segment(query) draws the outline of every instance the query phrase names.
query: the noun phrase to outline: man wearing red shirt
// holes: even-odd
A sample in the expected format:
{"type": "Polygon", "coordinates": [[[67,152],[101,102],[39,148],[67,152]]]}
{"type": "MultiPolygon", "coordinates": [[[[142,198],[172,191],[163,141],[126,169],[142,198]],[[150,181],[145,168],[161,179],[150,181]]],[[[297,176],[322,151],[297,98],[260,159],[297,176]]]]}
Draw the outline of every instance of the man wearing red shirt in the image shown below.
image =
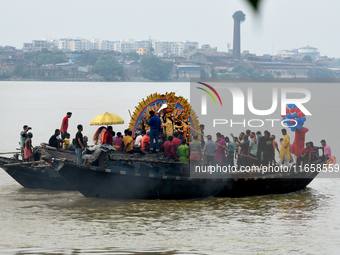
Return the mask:
{"type": "Polygon", "coordinates": [[[142,138],[141,146],[141,150],[143,150],[143,151],[147,149],[150,144],[150,133],[148,130],[145,135],[142,138]]]}
{"type": "Polygon", "coordinates": [[[66,137],[66,135],[68,127],[68,120],[72,115],[72,113],[71,112],[67,112],[66,116],[63,118],[60,130],[62,138],[63,139],[67,138],[66,137]]]}
{"type": "Polygon", "coordinates": [[[302,153],[301,156],[299,156],[298,155],[297,162],[298,167],[301,163],[301,161],[305,164],[310,164],[313,159],[313,148],[311,147],[309,142],[307,143],[306,144],[306,148],[304,148],[302,153]]]}
{"type": "Polygon", "coordinates": [[[172,141],[174,147],[174,151],[177,152],[177,148],[182,144],[182,140],[177,137],[179,137],[179,133],[177,132],[175,132],[173,133],[174,137],[172,141]]]}
{"type": "Polygon", "coordinates": [[[164,148],[164,151],[165,155],[171,158],[176,159],[176,152],[174,151],[173,138],[172,136],[169,136],[167,141],[163,144],[161,148],[164,148]]]}
{"type": "Polygon", "coordinates": [[[112,126],[109,126],[107,130],[104,135],[104,138],[102,143],[105,144],[107,144],[112,145],[113,143],[113,130],[112,126]]]}

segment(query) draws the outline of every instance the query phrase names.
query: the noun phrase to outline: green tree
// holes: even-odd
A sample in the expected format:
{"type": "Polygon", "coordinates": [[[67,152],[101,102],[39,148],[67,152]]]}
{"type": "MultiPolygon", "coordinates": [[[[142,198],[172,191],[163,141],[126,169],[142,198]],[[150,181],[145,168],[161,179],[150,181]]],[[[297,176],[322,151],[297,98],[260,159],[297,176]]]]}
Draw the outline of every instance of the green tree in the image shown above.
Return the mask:
{"type": "Polygon", "coordinates": [[[142,76],[148,79],[157,81],[169,79],[168,78],[172,70],[172,64],[169,62],[164,61],[157,57],[153,56],[147,56],[149,57],[144,57],[141,59],[140,66],[140,72],[142,76]]]}
{"type": "Polygon", "coordinates": [[[266,71],[264,75],[263,74],[263,78],[274,78],[274,76],[270,73],[266,71]]]}
{"type": "Polygon", "coordinates": [[[44,48],[40,51],[31,52],[25,53],[25,59],[29,60],[38,65],[51,64],[55,64],[67,62],[67,60],[64,53],[60,52],[53,52],[48,50],[44,48]]]}
{"type": "Polygon", "coordinates": [[[244,66],[240,64],[236,66],[232,69],[232,72],[238,73],[242,71],[243,69],[244,71],[244,66]]]}
{"type": "Polygon", "coordinates": [[[214,68],[212,68],[211,73],[212,78],[216,78],[217,76],[217,74],[214,68]]]}
{"type": "Polygon", "coordinates": [[[130,52],[126,53],[123,53],[122,56],[124,59],[125,60],[129,60],[138,61],[140,59],[140,55],[135,52],[130,52]]]}
{"type": "Polygon", "coordinates": [[[202,68],[201,69],[201,76],[199,77],[204,78],[209,78],[209,76],[207,72],[202,68]]]}
{"type": "Polygon", "coordinates": [[[255,72],[253,68],[248,66],[244,66],[240,64],[236,66],[232,69],[232,70],[233,73],[237,73],[239,78],[246,78],[250,77],[254,78],[258,77],[259,73],[255,72]]]}
{"type": "Polygon", "coordinates": [[[17,65],[12,73],[12,75],[24,78],[28,78],[30,74],[30,71],[27,69],[23,67],[25,66],[21,65],[18,65],[18,67],[17,65]]]}
{"type": "Polygon", "coordinates": [[[307,62],[311,63],[312,61],[312,57],[309,55],[305,55],[307,56],[304,56],[302,60],[306,62],[307,62]]]}
{"type": "Polygon", "coordinates": [[[124,71],[123,67],[114,56],[110,55],[104,55],[106,56],[101,56],[95,63],[93,68],[93,72],[104,77],[107,81],[117,80],[117,76],[123,77],[124,75],[124,71]]]}
{"type": "Polygon", "coordinates": [[[311,69],[307,72],[307,76],[310,78],[334,78],[335,76],[334,72],[332,70],[325,68],[320,68],[316,69],[311,69]]]}
{"type": "Polygon", "coordinates": [[[251,73],[250,77],[253,78],[260,78],[261,77],[261,73],[259,72],[255,72],[255,71],[251,73]]]}
{"type": "Polygon", "coordinates": [[[89,66],[87,65],[93,66],[99,58],[100,57],[96,54],[89,52],[91,51],[86,51],[85,53],[80,56],[76,57],[73,62],[77,65],[82,66],[89,66]]]}

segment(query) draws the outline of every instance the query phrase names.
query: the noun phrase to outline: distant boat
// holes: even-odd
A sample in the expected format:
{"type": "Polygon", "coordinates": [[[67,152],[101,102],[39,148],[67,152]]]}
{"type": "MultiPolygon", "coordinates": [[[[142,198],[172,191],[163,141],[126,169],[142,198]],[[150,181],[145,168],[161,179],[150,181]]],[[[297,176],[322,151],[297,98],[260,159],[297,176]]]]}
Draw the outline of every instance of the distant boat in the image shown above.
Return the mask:
{"type": "MultiPolygon", "coordinates": [[[[284,175],[280,174],[267,173],[261,176],[256,176],[251,173],[237,174],[243,178],[209,179],[196,179],[178,174],[174,174],[177,170],[167,174],[162,173],[156,174],[155,171],[157,167],[149,160],[143,162],[141,156],[139,160],[135,161],[121,158],[116,161],[106,161],[106,167],[97,167],[80,165],[70,162],[64,162],[56,160],[53,165],[64,178],[84,196],[89,197],[120,199],[186,199],[201,198],[213,196],[220,197],[239,197],[256,195],[279,194],[294,192],[303,189],[317,176],[318,172],[311,173],[302,168],[296,171],[292,168],[290,172],[284,175]]],[[[174,163],[168,163],[167,169],[175,170],[179,165],[175,166],[174,163]]],[[[320,160],[319,164],[323,164],[326,162],[320,160]]]]}

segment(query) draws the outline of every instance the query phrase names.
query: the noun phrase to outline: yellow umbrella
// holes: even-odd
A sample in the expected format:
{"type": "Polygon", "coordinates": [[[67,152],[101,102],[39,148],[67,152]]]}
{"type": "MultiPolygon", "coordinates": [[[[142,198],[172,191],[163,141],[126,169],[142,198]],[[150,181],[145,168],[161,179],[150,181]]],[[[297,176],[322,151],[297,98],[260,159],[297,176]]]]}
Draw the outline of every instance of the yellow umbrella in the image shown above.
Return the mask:
{"type": "Polygon", "coordinates": [[[102,125],[119,124],[124,124],[124,120],[122,118],[115,114],[106,112],[107,113],[101,114],[97,116],[91,121],[90,125],[102,125]]]}

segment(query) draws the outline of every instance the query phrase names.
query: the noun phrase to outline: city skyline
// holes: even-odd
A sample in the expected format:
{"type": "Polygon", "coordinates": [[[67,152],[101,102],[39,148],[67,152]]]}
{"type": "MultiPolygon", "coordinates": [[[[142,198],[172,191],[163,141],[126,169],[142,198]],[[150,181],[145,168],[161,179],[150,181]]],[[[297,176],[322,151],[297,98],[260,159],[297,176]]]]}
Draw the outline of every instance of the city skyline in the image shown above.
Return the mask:
{"type": "Polygon", "coordinates": [[[6,7],[0,10],[0,19],[5,26],[0,27],[1,34],[0,45],[4,46],[8,45],[22,49],[23,43],[45,37],[65,38],[69,37],[92,38],[101,38],[106,40],[115,41],[126,38],[148,39],[151,35],[151,39],[169,41],[182,41],[186,40],[199,43],[199,45],[208,44],[213,47],[217,47],[219,51],[227,51],[227,43],[232,43],[233,37],[233,23],[232,14],[238,10],[242,10],[246,15],[246,19],[241,28],[241,52],[247,50],[258,55],[267,54],[276,54],[281,50],[298,48],[309,45],[319,49],[321,56],[340,57],[340,52],[337,45],[340,40],[339,35],[332,30],[333,24],[340,20],[336,13],[340,3],[332,1],[323,1],[322,7],[316,4],[321,2],[302,0],[295,2],[291,0],[281,1],[265,1],[261,4],[258,16],[245,1],[226,1],[218,0],[211,4],[203,0],[193,1],[165,1],[161,4],[155,1],[147,0],[141,5],[136,0],[130,0],[123,2],[101,0],[95,3],[76,1],[68,2],[61,0],[58,5],[47,4],[41,0],[35,0],[28,2],[19,0],[15,2],[7,1],[2,5],[6,7]]]}
{"type": "MultiPolygon", "coordinates": [[[[152,47],[155,56],[163,57],[163,53],[169,53],[175,56],[180,56],[184,53],[192,52],[191,55],[195,52],[209,51],[212,52],[222,52],[224,51],[219,51],[217,47],[212,47],[208,44],[201,45],[197,42],[183,41],[168,41],[149,39],[150,40],[128,39],[123,39],[116,41],[111,41],[99,38],[93,38],[89,39],[85,38],[79,38],[70,37],[66,38],[44,38],[36,40],[33,40],[29,43],[23,43],[22,51],[27,52],[40,50],[44,48],[51,50],[81,51],[94,50],[111,50],[119,52],[138,52],[139,49],[152,47]]],[[[299,54],[301,60],[304,55],[309,55],[314,59],[321,57],[320,53],[317,48],[308,45],[303,47],[280,50],[271,56],[290,57],[296,58],[299,54]]],[[[240,52],[242,56],[249,54],[257,54],[244,49],[244,51],[240,52]]],[[[225,53],[233,54],[233,48],[232,50],[225,53]]]]}

